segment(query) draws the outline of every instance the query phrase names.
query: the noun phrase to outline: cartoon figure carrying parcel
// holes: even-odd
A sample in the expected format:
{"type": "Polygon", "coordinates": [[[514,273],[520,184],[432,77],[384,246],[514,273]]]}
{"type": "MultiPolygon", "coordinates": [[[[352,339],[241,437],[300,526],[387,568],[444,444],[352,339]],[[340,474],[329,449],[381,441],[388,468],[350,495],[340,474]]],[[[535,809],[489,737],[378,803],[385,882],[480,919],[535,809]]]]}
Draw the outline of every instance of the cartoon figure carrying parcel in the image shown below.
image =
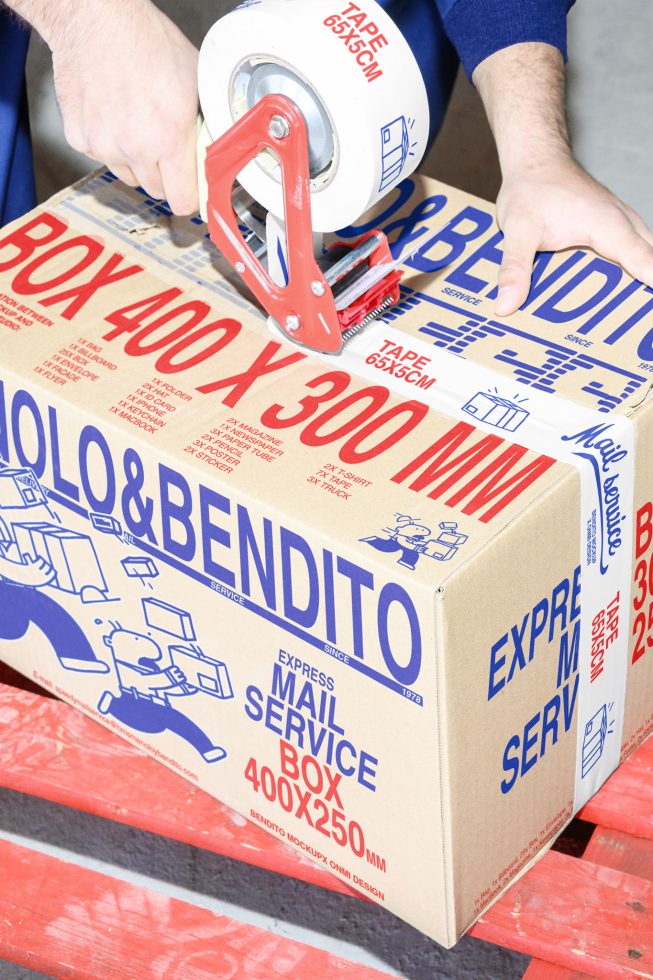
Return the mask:
{"type": "Polygon", "coordinates": [[[8,534],[6,526],[0,518],[0,640],[12,641],[24,638],[32,625],[38,629],[50,643],[62,667],[67,670],[86,672],[107,673],[109,669],[106,664],[98,660],[84,633],[74,618],[48,594],[40,590],[49,585],[55,577],[55,572],[47,561],[41,557],[20,554],[8,534]]]}
{"type": "MultiPolygon", "coordinates": [[[[158,643],[151,637],[116,625],[112,632],[104,637],[105,644],[112,652],[120,692],[117,696],[107,689],[97,705],[100,712],[139,732],[147,734],[161,734],[167,731],[173,732],[190,744],[207,763],[216,763],[228,755],[222,746],[215,745],[196,723],[173,705],[172,700],[194,696],[202,691],[221,697],[233,697],[231,690],[219,692],[214,688],[210,690],[189,682],[187,675],[172,659],[172,647],[165,658],[158,643]]],[[[204,666],[205,681],[210,681],[210,666],[219,663],[203,657],[201,651],[179,648],[180,656],[189,658],[193,652],[197,661],[204,666]]]]}
{"type": "Polygon", "coordinates": [[[449,521],[439,523],[439,534],[433,538],[431,528],[418,522],[421,519],[398,513],[394,515],[398,521],[394,526],[382,529],[387,536],[374,535],[359,539],[382,553],[400,553],[396,563],[413,571],[421,555],[440,561],[449,561],[469,537],[457,531],[457,522],[449,521]]]}
{"type": "Polygon", "coordinates": [[[47,588],[81,595],[89,581],[87,556],[76,564],[86,566],[79,576],[81,583],[77,588],[71,585],[71,564],[66,558],[66,543],[87,538],[62,528],[34,471],[29,467],[17,468],[0,468],[0,640],[12,641],[24,638],[33,624],[46,637],[64,669],[84,672],[107,673],[110,668],[98,659],[78,623],[52,596],[43,590],[47,588]],[[55,568],[50,553],[36,543],[38,538],[44,540],[48,534],[62,545],[56,550],[60,568],[55,568]]]}

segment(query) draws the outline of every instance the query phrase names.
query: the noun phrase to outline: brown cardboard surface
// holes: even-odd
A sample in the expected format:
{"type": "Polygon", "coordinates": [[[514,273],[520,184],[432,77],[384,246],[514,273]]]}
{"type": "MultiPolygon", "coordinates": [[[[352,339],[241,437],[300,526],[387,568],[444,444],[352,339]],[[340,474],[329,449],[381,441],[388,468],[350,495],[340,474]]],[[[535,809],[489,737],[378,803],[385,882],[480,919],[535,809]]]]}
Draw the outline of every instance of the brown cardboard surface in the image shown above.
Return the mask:
{"type": "MultiPolygon", "coordinates": [[[[401,303],[376,328],[382,347],[364,362],[313,355],[275,339],[205,237],[205,225],[167,216],[165,208],[99,173],[0,233],[0,656],[331,869],[437,940],[449,945],[572,814],[578,732],[578,665],[573,661],[582,516],[578,470],[548,453],[522,446],[516,433],[542,395],[595,411],[599,423],[626,416],[635,420],[634,588],[610,628],[631,638],[621,743],[629,752],[653,726],[653,626],[649,622],[653,416],[647,397],[653,371],[653,297],[619,269],[581,251],[539,257],[526,309],[504,322],[494,319],[492,300],[500,243],[489,205],[431,181],[406,180],[376,212],[395,247],[424,243],[406,266],[401,303]],[[495,381],[453,412],[447,408],[441,351],[467,367],[493,368],[495,381]]],[[[371,217],[342,235],[353,239],[366,229],[371,217]]],[[[609,643],[598,655],[609,665],[609,643]]]]}
{"type": "MultiPolygon", "coordinates": [[[[456,651],[447,661],[446,705],[451,784],[455,787],[451,829],[455,867],[459,868],[457,898],[460,920],[478,913],[489,896],[478,892],[478,881],[491,882],[492,893],[499,891],[510,877],[508,870],[515,859],[516,842],[520,842],[519,863],[536,852],[550,835],[552,822],[570,817],[569,785],[573,786],[577,711],[569,720],[569,732],[565,731],[565,708],[573,698],[573,680],[559,689],[557,682],[558,657],[555,643],[547,644],[547,630],[535,639],[533,659],[529,660],[531,618],[523,631],[524,659],[520,661],[511,628],[522,623],[522,617],[564,582],[577,553],[578,489],[576,473],[571,473],[510,526],[510,533],[500,535],[446,584],[444,602],[447,620],[444,650],[456,651]],[[517,776],[507,795],[497,791],[496,759],[502,757],[510,737],[519,736],[519,752],[532,734],[536,741],[526,754],[527,771],[517,776]],[[487,696],[490,675],[488,651],[505,633],[505,666],[498,676],[505,684],[489,702],[487,696]],[[488,848],[487,827],[502,827],[488,848]],[[536,720],[525,736],[524,726],[536,720]],[[469,593],[476,597],[470,610],[469,593]]],[[[512,775],[502,772],[500,783],[512,775]]]]}

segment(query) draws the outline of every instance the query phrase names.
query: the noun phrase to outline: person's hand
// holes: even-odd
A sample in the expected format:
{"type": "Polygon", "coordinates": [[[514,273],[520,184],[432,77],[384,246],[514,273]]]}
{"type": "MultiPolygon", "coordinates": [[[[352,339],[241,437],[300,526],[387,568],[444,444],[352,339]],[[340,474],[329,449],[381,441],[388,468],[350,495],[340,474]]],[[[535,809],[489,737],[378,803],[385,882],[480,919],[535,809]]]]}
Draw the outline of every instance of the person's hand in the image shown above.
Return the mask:
{"type": "Polygon", "coordinates": [[[497,202],[497,219],[504,236],[504,257],[499,276],[499,292],[496,305],[496,314],[504,316],[515,312],[528,297],[535,251],[556,251],[576,246],[587,247],[622,266],[634,277],[653,287],[653,236],[639,216],[586,173],[574,159],[570,149],[564,109],[564,66],[561,52],[547,43],[529,42],[515,44],[496,52],[477,65],[472,78],[481,96],[495,137],[504,181],[497,202]]]}
{"type": "Polygon", "coordinates": [[[631,276],[653,287],[653,235],[637,213],[584,171],[569,155],[561,159],[553,157],[543,165],[525,168],[523,172],[511,172],[504,180],[497,202],[497,219],[504,236],[503,248],[504,256],[499,275],[499,291],[496,303],[496,315],[505,316],[516,311],[525,301],[529,292],[534,258],[537,251],[556,251],[574,247],[588,247],[600,255],[622,266],[631,276]]]}
{"type": "MultiPolygon", "coordinates": [[[[174,213],[189,214],[198,210],[196,162],[197,78],[197,50],[165,15],[147,0],[75,0],[70,18],[59,13],[46,38],[52,50],[56,93],[63,119],[66,139],[73,148],[107,165],[121,180],[132,186],[141,185],[153,198],[166,198],[174,213]]],[[[60,7],[71,9],[69,0],[60,7]]]]}

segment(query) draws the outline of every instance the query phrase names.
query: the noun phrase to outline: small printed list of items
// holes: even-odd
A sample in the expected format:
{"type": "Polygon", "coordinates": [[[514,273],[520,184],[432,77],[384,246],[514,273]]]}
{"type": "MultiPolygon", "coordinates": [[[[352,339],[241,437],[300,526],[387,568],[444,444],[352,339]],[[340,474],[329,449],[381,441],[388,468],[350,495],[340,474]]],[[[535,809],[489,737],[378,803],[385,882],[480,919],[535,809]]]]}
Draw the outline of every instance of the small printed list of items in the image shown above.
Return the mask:
{"type": "Polygon", "coordinates": [[[326,462],[307,478],[307,483],[316,489],[321,490],[341,500],[349,501],[356,490],[366,489],[372,486],[373,482],[343,467],[336,462],[326,462]]]}
{"type": "Polygon", "coordinates": [[[212,428],[184,447],[184,452],[200,462],[221,472],[230,473],[240,465],[244,458],[253,458],[264,464],[273,463],[284,455],[283,441],[260,429],[236,418],[229,418],[219,425],[212,428]]]}
{"type": "Polygon", "coordinates": [[[118,366],[103,356],[103,347],[83,337],[68,344],[49,356],[42,362],[34,367],[34,372],[55,384],[61,386],[77,383],[81,381],[96,382],[107,372],[114,372],[118,366]]]}
{"type": "Polygon", "coordinates": [[[55,326],[52,320],[18,301],[15,297],[0,293],[0,327],[16,332],[23,330],[37,323],[49,328],[55,326]]]}
{"type": "Polygon", "coordinates": [[[164,428],[178,409],[192,401],[191,395],[160,378],[153,377],[140,385],[110,406],[109,413],[137,428],[152,435],[164,428]]]}

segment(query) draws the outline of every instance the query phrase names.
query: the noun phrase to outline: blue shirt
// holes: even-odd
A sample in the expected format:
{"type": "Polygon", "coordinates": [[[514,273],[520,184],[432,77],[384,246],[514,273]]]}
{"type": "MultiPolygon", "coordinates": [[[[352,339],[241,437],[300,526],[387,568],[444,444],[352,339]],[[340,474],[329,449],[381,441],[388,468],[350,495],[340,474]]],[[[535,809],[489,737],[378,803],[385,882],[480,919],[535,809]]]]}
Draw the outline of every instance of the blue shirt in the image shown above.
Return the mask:
{"type": "Polygon", "coordinates": [[[435,0],[446,32],[456,49],[467,73],[470,77],[477,65],[486,58],[500,49],[522,42],[544,42],[558,48],[567,60],[566,15],[575,0],[435,0]]]}
{"type": "Polygon", "coordinates": [[[34,184],[24,71],[29,35],[29,31],[0,3],[0,226],[34,207],[36,200],[34,184]]]}

